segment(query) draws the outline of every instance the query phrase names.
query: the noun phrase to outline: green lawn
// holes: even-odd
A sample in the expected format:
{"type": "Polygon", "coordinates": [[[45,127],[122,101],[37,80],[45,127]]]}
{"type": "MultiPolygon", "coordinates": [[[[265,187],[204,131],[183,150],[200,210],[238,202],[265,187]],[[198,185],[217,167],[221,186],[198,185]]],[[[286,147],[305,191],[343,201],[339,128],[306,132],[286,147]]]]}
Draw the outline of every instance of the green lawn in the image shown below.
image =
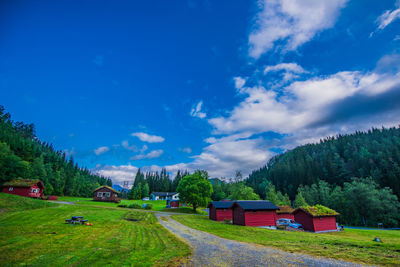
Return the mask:
{"type": "Polygon", "coordinates": [[[0,193],[0,205],[1,209],[0,222],[0,266],[28,265],[37,266],[72,266],[76,265],[91,266],[110,265],[119,266],[123,265],[140,266],[176,266],[185,261],[190,252],[189,246],[176,238],[158,223],[152,213],[119,209],[109,209],[80,205],[59,205],[42,201],[43,205],[29,203],[31,199],[12,196],[18,204],[14,204],[9,195],[0,193]],[[83,216],[91,222],[94,226],[64,224],[64,220],[72,216],[83,216]],[[7,210],[2,207],[21,205],[18,209],[12,208],[7,210]],[[33,206],[37,209],[23,210],[25,206],[31,207],[33,206]]]}
{"type": "Polygon", "coordinates": [[[152,210],[160,211],[166,207],[166,201],[164,200],[147,201],[139,200],[127,200],[123,199],[120,203],[105,202],[97,201],[93,201],[92,198],[76,197],[59,197],[58,200],[59,201],[74,202],[74,204],[81,205],[101,206],[112,207],[116,207],[120,204],[123,204],[128,205],[133,203],[137,203],[141,205],[144,204],[152,204],[152,210]]]}
{"type": "Polygon", "coordinates": [[[9,194],[6,194],[0,193],[0,214],[3,212],[16,211],[20,211],[34,209],[35,209],[58,206],[57,204],[48,202],[43,200],[27,198],[9,194]]]}
{"type": "Polygon", "coordinates": [[[173,212],[177,213],[194,214],[205,215],[209,214],[207,212],[202,210],[202,208],[197,208],[195,213],[192,207],[180,207],[178,208],[165,208],[162,210],[160,211],[167,212],[173,212]]]}
{"type": "Polygon", "coordinates": [[[238,241],[254,243],[280,249],[286,251],[303,253],[318,256],[369,264],[390,265],[400,265],[400,231],[370,230],[363,230],[347,229],[342,232],[324,233],[294,232],[275,230],[270,230],[253,227],[238,226],[210,220],[205,216],[188,215],[184,216],[180,215],[173,215],[172,218],[189,227],[214,234],[221,237],[238,241]],[[379,243],[372,241],[376,237],[380,237],[383,242],[379,243]]]}

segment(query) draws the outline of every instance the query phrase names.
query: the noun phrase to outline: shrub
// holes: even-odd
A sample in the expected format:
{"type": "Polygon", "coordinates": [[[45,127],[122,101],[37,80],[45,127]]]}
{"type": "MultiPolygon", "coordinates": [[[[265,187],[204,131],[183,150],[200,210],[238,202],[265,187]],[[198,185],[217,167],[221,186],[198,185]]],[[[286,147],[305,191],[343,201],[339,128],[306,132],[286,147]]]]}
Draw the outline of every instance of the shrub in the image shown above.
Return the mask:
{"type": "Polygon", "coordinates": [[[136,203],[133,203],[129,205],[126,207],[133,209],[141,209],[142,208],[140,204],[136,203]]]}
{"type": "Polygon", "coordinates": [[[144,206],[144,210],[145,209],[149,210],[152,209],[152,204],[147,204],[144,206]]]}
{"type": "Polygon", "coordinates": [[[125,208],[128,206],[125,204],[121,204],[117,205],[117,207],[125,208]]]}

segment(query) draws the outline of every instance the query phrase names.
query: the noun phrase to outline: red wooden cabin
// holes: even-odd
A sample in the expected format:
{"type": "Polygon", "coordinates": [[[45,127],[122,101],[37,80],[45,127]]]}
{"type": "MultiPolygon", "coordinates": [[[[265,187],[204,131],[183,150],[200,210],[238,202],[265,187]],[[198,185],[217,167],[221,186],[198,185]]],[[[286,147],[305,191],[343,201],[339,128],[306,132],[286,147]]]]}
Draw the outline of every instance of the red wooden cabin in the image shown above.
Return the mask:
{"type": "Polygon", "coordinates": [[[293,213],[294,209],[289,206],[278,206],[279,208],[280,209],[276,211],[277,215],[277,220],[284,218],[286,219],[290,219],[294,220],[295,219],[293,213]]]}
{"type": "Polygon", "coordinates": [[[102,186],[94,190],[94,195],[93,200],[95,201],[112,202],[119,203],[120,201],[120,197],[119,199],[118,194],[119,192],[108,186],[102,186]]]}
{"type": "Polygon", "coordinates": [[[279,209],[276,205],[269,201],[263,200],[265,201],[237,201],[233,203],[232,208],[233,220],[233,224],[239,225],[250,226],[276,226],[277,216],[276,211],[279,209]]]}
{"type": "Polygon", "coordinates": [[[26,197],[38,198],[42,198],[43,196],[44,185],[43,184],[40,180],[36,179],[17,179],[9,181],[3,184],[3,187],[2,192],[4,193],[13,194],[26,197]]]}
{"type": "Polygon", "coordinates": [[[304,207],[298,208],[293,212],[296,222],[302,224],[304,230],[315,232],[326,232],[337,231],[336,218],[339,214],[336,211],[325,208],[329,211],[323,211],[319,210],[315,205],[311,207],[304,207]]]}
{"type": "Polygon", "coordinates": [[[232,211],[231,207],[233,203],[232,201],[213,201],[208,204],[209,211],[209,218],[212,220],[221,221],[226,219],[227,220],[232,220],[232,211]]]}

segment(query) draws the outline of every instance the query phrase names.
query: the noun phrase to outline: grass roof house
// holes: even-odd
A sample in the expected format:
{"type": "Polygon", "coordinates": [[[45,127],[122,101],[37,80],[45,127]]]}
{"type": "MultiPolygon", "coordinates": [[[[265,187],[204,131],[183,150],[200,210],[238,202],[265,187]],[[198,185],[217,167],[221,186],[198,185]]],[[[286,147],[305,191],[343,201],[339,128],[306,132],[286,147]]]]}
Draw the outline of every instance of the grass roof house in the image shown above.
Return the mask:
{"type": "Polygon", "coordinates": [[[293,212],[295,221],[301,224],[305,230],[315,232],[326,232],[337,231],[336,217],[340,214],[331,209],[321,205],[317,205],[313,206],[306,206],[298,208],[293,212]]]}
{"type": "Polygon", "coordinates": [[[27,197],[38,198],[42,198],[43,196],[44,184],[38,179],[15,179],[10,181],[3,184],[3,187],[2,192],[5,193],[17,195],[27,197]]]}

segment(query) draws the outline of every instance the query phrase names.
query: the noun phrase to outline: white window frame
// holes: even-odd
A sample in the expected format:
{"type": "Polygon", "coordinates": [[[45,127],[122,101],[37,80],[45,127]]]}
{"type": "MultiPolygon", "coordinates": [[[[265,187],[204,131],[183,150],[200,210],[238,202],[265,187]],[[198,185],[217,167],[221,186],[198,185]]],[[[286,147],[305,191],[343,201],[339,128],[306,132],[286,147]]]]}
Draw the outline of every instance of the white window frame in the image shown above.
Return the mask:
{"type": "Polygon", "coordinates": [[[9,187],[9,191],[13,191],[13,187],[9,187]]]}

